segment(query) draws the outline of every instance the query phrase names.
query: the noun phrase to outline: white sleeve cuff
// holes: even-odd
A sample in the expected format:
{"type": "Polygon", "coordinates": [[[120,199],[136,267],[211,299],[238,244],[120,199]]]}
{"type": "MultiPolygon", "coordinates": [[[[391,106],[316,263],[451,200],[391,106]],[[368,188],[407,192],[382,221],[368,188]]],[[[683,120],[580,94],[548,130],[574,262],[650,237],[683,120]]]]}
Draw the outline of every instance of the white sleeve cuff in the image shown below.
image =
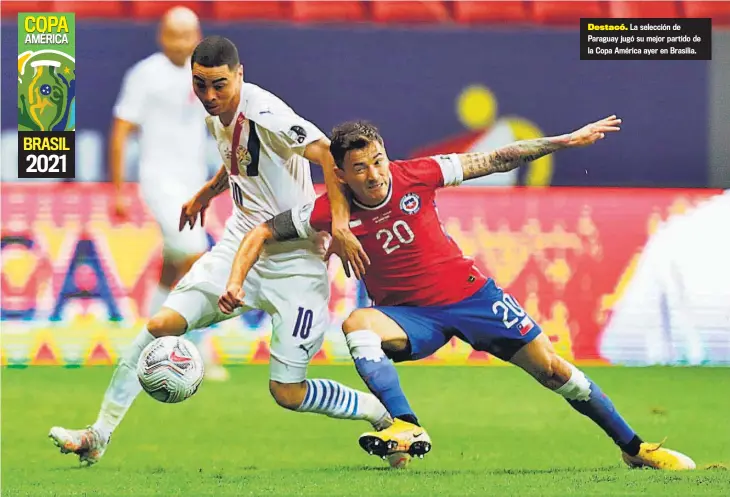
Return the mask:
{"type": "Polygon", "coordinates": [[[113,112],[115,118],[132,123],[139,126],[141,121],[139,112],[128,107],[119,104],[114,107],[113,112]]]}
{"type": "Polygon", "coordinates": [[[439,165],[441,169],[444,181],[444,186],[459,186],[463,181],[463,169],[458,154],[451,154],[445,155],[434,156],[433,158],[439,165]]]}

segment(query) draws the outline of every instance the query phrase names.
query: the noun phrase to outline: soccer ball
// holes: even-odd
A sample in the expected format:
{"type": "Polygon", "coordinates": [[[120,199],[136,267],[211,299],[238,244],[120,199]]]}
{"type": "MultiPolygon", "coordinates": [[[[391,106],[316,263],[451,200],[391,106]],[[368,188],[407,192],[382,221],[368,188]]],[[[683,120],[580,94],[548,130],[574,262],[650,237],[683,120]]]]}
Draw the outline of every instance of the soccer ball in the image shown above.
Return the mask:
{"type": "Polygon", "coordinates": [[[137,367],[137,375],[143,389],[153,398],[164,403],[179,403],[191,397],[198,389],[204,377],[204,368],[203,361],[197,348],[185,338],[176,336],[167,336],[156,339],[145,347],[141,354],[137,367]]]}

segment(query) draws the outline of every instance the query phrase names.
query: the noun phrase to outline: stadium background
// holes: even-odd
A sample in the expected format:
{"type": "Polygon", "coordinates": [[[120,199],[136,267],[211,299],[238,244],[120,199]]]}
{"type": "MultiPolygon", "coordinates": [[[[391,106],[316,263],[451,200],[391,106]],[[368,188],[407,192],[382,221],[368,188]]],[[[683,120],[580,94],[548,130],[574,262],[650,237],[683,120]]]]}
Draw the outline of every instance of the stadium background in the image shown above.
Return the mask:
{"type": "MultiPolygon", "coordinates": [[[[393,9],[393,2],[333,2],[324,7],[313,2],[250,2],[245,7],[224,2],[178,2],[194,6],[205,19],[203,32],[226,35],[239,45],[248,80],[273,91],[325,131],[341,120],[366,117],[381,128],[393,159],[434,152],[467,150],[484,138],[507,141],[561,133],[614,112],[624,119],[624,131],[596,147],[560,153],[537,162],[504,188],[474,186],[439,193],[439,209],[448,230],[480,267],[513,293],[544,328],[564,356],[584,364],[617,363],[601,347],[602,333],[635,268],[636,261],[658,224],[730,186],[730,121],[730,34],[718,26],[730,20],[726,4],[716,3],[715,26],[712,61],[580,61],[577,18],[607,15],[637,16],[706,16],[709,3],[697,2],[568,2],[484,2],[478,6],[465,2],[402,2],[393,9]],[[469,6],[481,20],[466,23],[469,6]]],[[[160,268],[160,235],[145,206],[139,203],[131,221],[120,225],[112,216],[107,186],[106,141],[113,106],[124,70],[155,50],[155,21],[168,2],[94,2],[68,7],[76,2],[3,2],[2,47],[2,215],[2,365],[112,365],[147,317],[146,308],[160,268]],[[16,111],[9,96],[16,96],[16,11],[77,10],[77,182],[33,185],[16,181],[16,111]]],[[[269,317],[254,312],[215,327],[213,342],[220,361],[228,363],[268,362],[269,317]]],[[[338,326],[352,308],[368,304],[361,286],[343,276],[339,263],[332,259],[331,332],[315,363],[348,363],[349,357],[338,326]]],[[[501,364],[455,340],[427,361],[432,364],[501,364]]],[[[217,239],[230,206],[228,198],[218,200],[207,224],[211,242],[217,239]]],[[[128,195],[137,199],[135,153],[128,154],[128,195]]],[[[679,353],[673,363],[709,363],[706,357],[690,359],[679,353]]],[[[217,151],[210,142],[209,166],[218,168],[217,151]]],[[[726,339],[706,345],[729,348],[726,339]]],[[[636,334],[642,334],[641,316],[637,316],[636,334]]]]}

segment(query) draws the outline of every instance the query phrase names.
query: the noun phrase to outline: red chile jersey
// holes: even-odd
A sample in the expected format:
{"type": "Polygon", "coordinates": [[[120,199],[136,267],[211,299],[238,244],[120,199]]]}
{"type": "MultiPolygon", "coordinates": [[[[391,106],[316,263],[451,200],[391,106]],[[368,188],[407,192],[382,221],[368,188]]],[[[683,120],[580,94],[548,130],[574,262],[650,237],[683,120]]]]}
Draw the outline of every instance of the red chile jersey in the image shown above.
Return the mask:
{"type": "MultiPolygon", "coordinates": [[[[432,306],[456,303],[471,296],[482,287],[486,280],[470,259],[465,257],[456,243],[445,231],[438,216],[435,203],[435,192],[440,187],[460,184],[464,178],[458,155],[452,154],[390,163],[391,183],[387,197],[379,206],[368,207],[353,200],[350,225],[351,231],[359,240],[372,262],[363,281],[375,306],[432,306]]],[[[300,236],[307,237],[318,231],[329,231],[331,227],[331,213],[329,198],[324,194],[314,202],[293,211],[292,218],[300,236]]]]}

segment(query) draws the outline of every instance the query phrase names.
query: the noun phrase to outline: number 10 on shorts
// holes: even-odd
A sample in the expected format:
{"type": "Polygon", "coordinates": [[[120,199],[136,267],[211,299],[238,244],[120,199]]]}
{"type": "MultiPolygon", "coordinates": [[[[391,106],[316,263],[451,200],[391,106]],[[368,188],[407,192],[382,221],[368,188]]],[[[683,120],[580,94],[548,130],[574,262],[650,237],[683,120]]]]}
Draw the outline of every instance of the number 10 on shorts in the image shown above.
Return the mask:
{"type": "Polygon", "coordinates": [[[18,178],[40,178],[55,179],[62,178],[71,179],[75,178],[75,131],[18,131],[18,178]]]}
{"type": "Polygon", "coordinates": [[[297,320],[293,332],[293,337],[298,337],[303,339],[307,339],[309,337],[313,323],[313,312],[314,311],[300,307],[299,306],[297,320]]]}

